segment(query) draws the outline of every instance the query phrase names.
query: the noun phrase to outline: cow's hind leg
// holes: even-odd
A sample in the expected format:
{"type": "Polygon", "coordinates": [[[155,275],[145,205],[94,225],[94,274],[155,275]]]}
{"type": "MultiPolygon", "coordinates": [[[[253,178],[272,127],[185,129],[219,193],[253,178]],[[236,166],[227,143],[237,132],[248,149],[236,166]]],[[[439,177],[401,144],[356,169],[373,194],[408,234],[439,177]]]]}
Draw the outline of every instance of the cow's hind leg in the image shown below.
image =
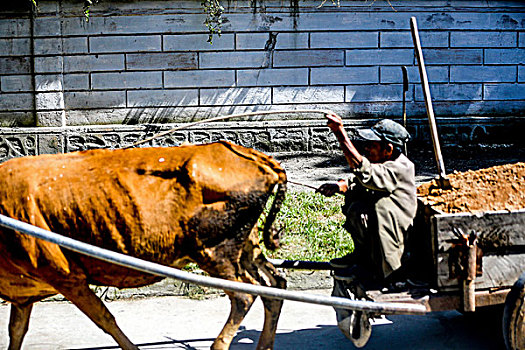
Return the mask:
{"type": "MultiPolygon", "coordinates": [[[[245,243],[244,249],[241,260],[243,266],[257,283],[264,286],[286,289],[286,281],[272,264],[266,260],[258,243],[258,235],[257,230],[253,230],[245,243]]],[[[264,308],[265,316],[263,329],[259,338],[257,349],[272,349],[274,344],[278,321],[283,304],[282,300],[264,297],[262,297],[264,308]]]]}
{"type": "Polygon", "coordinates": [[[9,333],[10,341],[8,350],[16,350],[20,349],[25,335],[26,335],[28,329],[30,316],[33,307],[33,303],[25,304],[24,305],[12,303],[10,309],[9,333]]]}
{"type": "Polygon", "coordinates": [[[139,348],[132,343],[117,325],[114,317],[100,299],[94,293],[89,287],[85,280],[68,281],[53,281],[53,287],[76,306],[100,328],[107,333],[112,336],[122,349],[128,350],[138,350],[139,348]]]}
{"type": "MultiPolygon", "coordinates": [[[[256,297],[248,294],[240,293],[232,293],[228,292],[231,302],[231,311],[228,319],[222,331],[213,344],[212,349],[226,349],[228,348],[240,325],[254,301],[256,297]]],[[[257,349],[272,349],[273,347],[278,321],[283,303],[281,300],[270,298],[262,298],[265,316],[263,329],[257,345],[257,349]]],[[[251,273],[252,268],[245,270],[237,266],[237,276],[241,275],[238,281],[258,285],[263,284],[284,289],[286,288],[286,280],[282,278],[273,266],[263,258],[265,262],[261,261],[256,265],[259,273],[251,273]],[[260,278],[263,273],[264,277],[260,278]],[[262,283],[257,282],[259,279],[262,283]]],[[[220,277],[231,279],[225,276],[220,277]]]]}
{"type": "MultiPolygon", "coordinates": [[[[253,284],[258,284],[245,270],[240,264],[235,262],[239,260],[235,255],[237,249],[224,250],[220,248],[208,251],[209,255],[196,260],[200,267],[212,276],[228,280],[253,284]]],[[[230,297],[231,310],[228,318],[221,332],[214,342],[211,348],[215,350],[224,349],[228,349],[239,327],[255,300],[254,296],[245,293],[231,292],[227,291],[226,294],[230,297]]]]}
{"type": "MultiPolygon", "coordinates": [[[[262,297],[264,308],[264,326],[258,342],[257,348],[258,350],[267,349],[271,349],[273,348],[278,322],[283,304],[283,300],[271,298],[262,297]]],[[[282,277],[280,275],[273,265],[261,256],[255,263],[260,273],[264,275],[263,279],[269,286],[284,289],[286,288],[286,280],[282,277]]]]}
{"type": "Polygon", "coordinates": [[[239,327],[252,305],[255,299],[252,295],[240,293],[233,293],[227,292],[230,298],[231,306],[230,314],[226,323],[218,337],[215,340],[211,348],[215,350],[224,349],[228,349],[239,327]]]}

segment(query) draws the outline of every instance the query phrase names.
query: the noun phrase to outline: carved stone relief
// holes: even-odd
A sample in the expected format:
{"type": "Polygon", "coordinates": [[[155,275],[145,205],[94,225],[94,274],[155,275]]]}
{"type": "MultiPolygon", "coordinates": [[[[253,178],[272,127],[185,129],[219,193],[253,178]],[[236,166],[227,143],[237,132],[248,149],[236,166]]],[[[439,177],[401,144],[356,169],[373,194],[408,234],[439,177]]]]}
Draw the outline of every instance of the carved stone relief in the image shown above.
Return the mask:
{"type": "MultiPolygon", "coordinates": [[[[331,137],[328,129],[315,126],[305,126],[305,127],[286,125],[247,127],[236,125],[230,128],[224,127],[192,129],[177,131],[153,139],[137,146],[140,147],[166,147],[177,146],[187,142],[198,144],[224,140],[269,153],[292,152],[324,151],[336,149],[335,138],[331,137]]],[[[30,128],[11,134],[0,134],[0,163],[11,158],[37,154],[69,152],[103,148],[113,149],[129,147],[138,141],[145,140],[169,129],[165,126],[148,125],[144,126],[128,127],[114,126],[102,129],[80,127],[76,129],[65,129],[57,128],[55,132],[37,133],[30,128]]]]}
{"type": "Polygon", "coordinates": [[[29,156],[37,154],[37,146],[36,137],[33,135],[23,135],[0,135],[0,162],[13,158],[18,157],[29,156]]]}
{"type": "MultiPolygon", "coordinates": [[[[310,128],[285,128],[249,129],[237,128],[230,130],[221,129],[201,130],[190,130],[182,132],[177,132],[156,138],[141,145],[139,147],[154,146],[161,147],[178,146],[185,142],[195,143],[196,144],[214,142],[220,140],[226,140],[246,147],[250,147],[267,152],[283,152],[308,151],[310,142],[310,128]]],[[[88,131],[71,133],[66,135],[66,152],[100,148],[118,148],[129,147],[138,141],[147,139],[163,131],[161,128],[155,130],[123,132],[112,131],[108,132],[92,132],[88,131]]],[[[328,134],[327,130],[323,133],[328,134]]],[[[320,130],[317,134],[321,134],[320,130]]]]}

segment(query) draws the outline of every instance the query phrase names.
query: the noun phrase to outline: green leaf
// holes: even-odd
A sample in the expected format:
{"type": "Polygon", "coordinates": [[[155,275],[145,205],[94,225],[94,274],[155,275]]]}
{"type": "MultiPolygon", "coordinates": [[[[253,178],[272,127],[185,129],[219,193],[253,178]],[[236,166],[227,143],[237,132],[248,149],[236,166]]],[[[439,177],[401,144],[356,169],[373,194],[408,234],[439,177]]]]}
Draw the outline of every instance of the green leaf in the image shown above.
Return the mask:
{"type": "Polygon", "coordinates": [[[219,0],[202,0],[201,4],[203,8],[203,12],[206,14],[206,18],[203,23],[208,29],[208,38],[207,42],[211,44],[213,43],[213,35],[217,34],[219,37],[221,33],[222,19],[222,14],[225,8],[221,6],[219,0]]]}

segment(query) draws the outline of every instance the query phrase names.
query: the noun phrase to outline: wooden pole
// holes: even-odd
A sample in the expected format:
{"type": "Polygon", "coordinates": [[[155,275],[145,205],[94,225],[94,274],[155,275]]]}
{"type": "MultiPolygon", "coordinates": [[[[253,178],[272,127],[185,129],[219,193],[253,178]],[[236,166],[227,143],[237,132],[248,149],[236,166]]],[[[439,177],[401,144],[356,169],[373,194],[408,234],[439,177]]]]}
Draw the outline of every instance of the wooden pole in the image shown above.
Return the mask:
{"type": "Polygon", "coordinates": [[[477,246],[476,239],[473,243],[468,246],[468,261],[467,270],[468,268],[467,278],[463,282],[463,308],[465,312],[474,312],[476,308],[475,288],[476,268],[477,258],[476,254],[477,246]]]}
{"type": "Polygon", "coordinates": [[[424,96],[428,119],[429,121],[432,140],[440,179],[442,187],[449,187],[450,183],[446,175],[444,163],[440,146],[435,118],[433,109],[432,102],[428,80],[418,31],[416,19],[415,17],[411,17],[410,22],[413,41],[414,43],[419,70],[424,96]]]}

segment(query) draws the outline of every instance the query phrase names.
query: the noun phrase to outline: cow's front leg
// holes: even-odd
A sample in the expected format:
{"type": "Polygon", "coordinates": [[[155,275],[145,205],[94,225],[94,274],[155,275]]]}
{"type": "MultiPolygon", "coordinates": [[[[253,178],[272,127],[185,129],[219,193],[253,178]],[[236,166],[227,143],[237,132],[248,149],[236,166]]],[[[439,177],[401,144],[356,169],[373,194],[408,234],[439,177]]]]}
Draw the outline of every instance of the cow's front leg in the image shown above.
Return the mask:
{"type": "Polygon", "coordinates": [[[83,279],[66,280],[56,279],[50,283],[56,290],[76,306],[100,328],[107,333],[112,336],[122,349],[129,350],[138,350],[139,348],[133,344],[117,325],[114,317],[100,299],[94,293],[89,287],[88,283],[83,279]]]}
{"type": "Polygon", "coordinates": [[[250,309],[255,299],[253,295],[238,293],[228,293],[231,304],[231,309],[229,317],[221,332],[212,345],[211,349],[217,350],[228,349],[241,323],[250,309]]]}
{"type": "Polygon", "coordinates": [[[31,311],[32,311],[33,303],[23,305],[12,303],[10,309],[9,336],[10,337],[9,350],[16,350],[20,349],[25,335],[27,333],[31,311]]]}

